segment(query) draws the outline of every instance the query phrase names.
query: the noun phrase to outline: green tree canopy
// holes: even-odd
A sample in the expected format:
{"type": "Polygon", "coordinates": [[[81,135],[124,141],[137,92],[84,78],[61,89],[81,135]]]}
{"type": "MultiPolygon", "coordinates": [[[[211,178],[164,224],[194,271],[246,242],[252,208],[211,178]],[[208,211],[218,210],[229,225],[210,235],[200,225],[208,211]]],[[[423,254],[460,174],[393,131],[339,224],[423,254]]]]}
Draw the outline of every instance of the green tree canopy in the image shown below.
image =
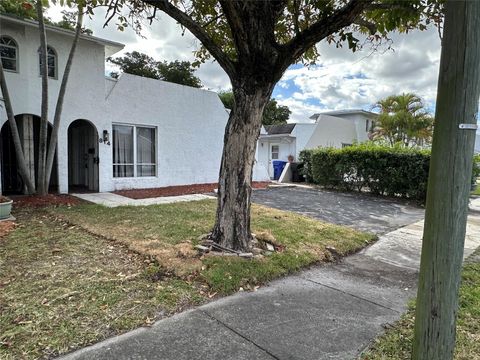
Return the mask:
{"type": "MultiPolygon", "coordinates": [[[[0,13],[10,15],[16,16],[23,19],[29,19],[38,21],[38,16],[32,1],[14,0],[2,0],[0,3],[0,13]]],[[[77,11],[70,8],[69,10],[62,10],[62,20],[57,22],[44,15],[44,20],[45,24],[54,26],[69,30],[74,31],[76,26],[77,11]]],[[[62,0],[58,0],[50,2],[53,4],[67,5],[71,7],[75,7],[75,4],[81,5],[86,8],[89,14],[93,14],[93,8],[97,6],[96,0],[69,1],[69,2],[62,0]]],[[[92,35],[93,31],[82,26],[81,33],[83,34],[92,35]]],[[[49,2],[45,2],[43,7],[46,11],[49,5],[49,2]]]]}
{"type": "Polygon", "coordinates": [[[386,141],[390,145],[400,144],[404,146],[423,146],[430,143],[432,136],[434,119],[427,111],[421,98],[415,94],[409,93],[402,93],[404,94],[390,96],[377,102],[375,108],[379,109],[380,113],[378,117],[375,121],[375,127],[372,135],[374,140],[386,141]]]}
{"type": "MultiPolygon", "coordinates": [[[[265,106],[262,118],[262,125],[286,124],[291,112],[288,106],[279,105],[275,99],[270,99],[266,106],[265,106]]],[[[219,96],[226,109],[233,109],[234,103],[234,96],[232,90],[228,91],[222,91],[218,93],[219,96]]]]}
{"type": "MultiPolygon", "coordinates": [[[[106,60],[120,67],[121,71],[129,74],[167,81],[179,84],[199,88],[203,86],[199,78],[194,75],[195,70],[191,63],[187,61],[180,61],[166,62],[168,61],[159,62],[149,55],[135,51],[124,54],[126,56],[112,58],[112,56],[106,60]]],[[[118,72],[112,72],[111,77],[118,77],[118,72]]]]}
{"type": "Polygon", "coordinates": [[[12,0],[2,0],[0,3],[0,13],[18,16],[18,17],[26,19],[37,19],[37,15],[34,6],[30,3],[26,1],[12,0]]]}
{"type": "Polygon", "coordinates": [[[163,61],[157,65],[161,80],[194,87],[198,88],[202,88],[202,83],[198,77],[194,75],[195,70],[190,62],[186,61],[182,61],[176,60],[177,61],[169,62],[163,61]]]}
{"type": "MultiPolygon", "coordinates": [[[[145,77],[156,79],[160,79],[160,77],[157,66],[157,62],[151,57],[145,54],[135,51],[131,52],[127,52],[125,56],[112,58],[113,57],[108,57],[107,61],[120,67],[120,71],[130,74],[145,77]]],[[[113,72],[111,74],[112,77],[118,77],[119,73],[113,72]]]]}

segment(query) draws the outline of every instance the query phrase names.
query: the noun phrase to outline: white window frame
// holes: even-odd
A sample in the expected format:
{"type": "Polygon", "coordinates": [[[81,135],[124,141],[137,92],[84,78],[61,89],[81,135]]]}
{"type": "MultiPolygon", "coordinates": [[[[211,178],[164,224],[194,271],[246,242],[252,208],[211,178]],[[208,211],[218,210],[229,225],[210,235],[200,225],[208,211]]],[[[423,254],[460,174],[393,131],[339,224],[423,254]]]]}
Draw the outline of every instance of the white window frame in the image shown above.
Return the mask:
{"type": "MultiPolygon", "coordinates": [[[[0,39],[3,39],[10,40],[14,45],[0,43],[0,46],[8,48],[12,48],[15,49],[15,58],[6,58],[6,59],[15,61],[15,70],[9,69],[4,67],[4,71],[16,73],[19,73],[19,49],[18,44],[13,37],[12,37],[8,35],[2,35],[1,37],[0,35],[0,39]]],[[[0,60],[1,62],[1,57],[0,60]]]]}
{"type": "Polygon", "coordinates": [[[128,179],[139,178],[143,179],[154,178],[158,177],[158,142],[157,137],[158,131],[156,126],[137,124],[112,123],[112,177],[115,179],[128,179]],[[113,150],[114,152],[113,143],[113,126],[118,126],[133,127],[133,163],[113,163],[113,150]],[[156,161],[155,163],[137,163],[137,128],[147,128],[154,129],[154,133],[155,139],[154,138],[155,153],[154,157],[156,161]],[[133,177],[114,177],[113,167],[116,165],[133,165],[133,177]],[[138,176],[137,166],[145,165],[154,166],[155,170],[153,176],[138,176]]]}
{"type": "Polygon", "coordinates": [[[275,160],[279,160],[280,158],[280,144],[276,143],[272,143],[274,144],[270,144],[270,157],[272,161],[275,160]],[[273,157],[273,153],[272,149],[275,145],[278,149],[275,153],[277,154],[277,158],[274,159],[273,157]]]}
{"type": "MultiPolygon", "coordinates": [[[[49,71],[49,67],[48,62],[49,57],[53,57],[54,59],[54,76],[52,76],[48,75],[48,78],[53,79],[58,79],[58,55],[56,51],[52,46],[48,45],[47,46],[47,75],[49,71]]],[[[38,50],[38,58],[39,74],[40,78],[42,75],[41,60],[40,55],[41,57],[41,46],[38,50]]]]}
{"type": "Polygon", "coordinates": [[[140,178],[152,178],[157,177],[157,164],[158,160],[157,151],[158,146],[157,145],[157,127],[153,126],[143,125],[135,125],[134,128],[134,134],[135,138],[134,145],[134,159],[135,165],[134,176],[140,178]],[[154,140],[153,144],[154,148],[154,155],[155,163],[139,163],[137,157],[137,128],[144,128],[153,129],[154,131],[154,140]],[[138,176],[138,166],[154,166],[154,175],[152,176],[138,176]]]}

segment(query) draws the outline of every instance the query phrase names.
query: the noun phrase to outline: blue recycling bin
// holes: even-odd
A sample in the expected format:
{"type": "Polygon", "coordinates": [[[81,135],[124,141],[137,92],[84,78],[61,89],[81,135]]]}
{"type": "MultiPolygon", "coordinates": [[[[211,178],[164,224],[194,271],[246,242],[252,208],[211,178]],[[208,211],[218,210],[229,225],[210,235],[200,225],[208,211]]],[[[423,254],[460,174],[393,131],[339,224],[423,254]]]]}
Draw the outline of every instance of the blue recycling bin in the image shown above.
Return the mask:
{"type": "Polygon", "coordinates": [[[273,163],[274,175],[274,180],[279,180],[279,179],[284,168],[287,162],[285,161],[276,160],[271,163],[273,163]]]}

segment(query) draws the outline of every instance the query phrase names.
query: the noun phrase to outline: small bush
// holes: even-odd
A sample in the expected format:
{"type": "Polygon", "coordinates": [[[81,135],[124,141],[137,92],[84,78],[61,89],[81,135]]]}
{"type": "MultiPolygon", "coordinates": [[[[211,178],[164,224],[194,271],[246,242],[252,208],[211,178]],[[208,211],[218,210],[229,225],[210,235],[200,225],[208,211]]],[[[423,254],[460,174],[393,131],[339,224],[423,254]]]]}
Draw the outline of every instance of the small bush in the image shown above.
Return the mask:
{"type": "Polygon", "coordinates": [[[480,154],[475,154],[473,159],[472,178],[472,186],[474,183],[475,185],[477,180],[480,176],[480,154]]]}
{"type": "Polygon", "coordinates": [[[379,195],[404,197],[424,201],[426,194],[430,156],[430,152],[426,150],[420,150],[398,147],[392,147],[382,146],[370,143],[365,143],[339,149],[333,148],[322,148],[311,150],[304,150],[301,155],[301,159],[305,162],[306,176],[312,182],[326,187],[348,191],[355,190],[359,191],[366,190],[379,195]]]}

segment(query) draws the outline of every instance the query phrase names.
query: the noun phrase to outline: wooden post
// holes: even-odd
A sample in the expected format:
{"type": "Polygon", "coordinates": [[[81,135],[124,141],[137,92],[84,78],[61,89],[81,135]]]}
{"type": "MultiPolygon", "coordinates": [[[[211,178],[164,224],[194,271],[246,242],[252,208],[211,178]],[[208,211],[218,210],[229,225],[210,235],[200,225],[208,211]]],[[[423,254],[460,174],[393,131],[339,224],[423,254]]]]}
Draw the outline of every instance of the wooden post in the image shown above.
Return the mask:
{"type": "Polygon", "coordinates": [[[416,313],[413,359],[421,360],[440,359],[445,360],[452,359],[455,345],[455,330],[458,301],[458,294],[462,265],[471,178],[475,133],[474,126],[477,122],[478,105],[480,93],[480,37],[478,33],[480,26],[480,1],[451,0],[446,2],[446,13],[441,56],[434,130],[427,199],[416,313]]]}

